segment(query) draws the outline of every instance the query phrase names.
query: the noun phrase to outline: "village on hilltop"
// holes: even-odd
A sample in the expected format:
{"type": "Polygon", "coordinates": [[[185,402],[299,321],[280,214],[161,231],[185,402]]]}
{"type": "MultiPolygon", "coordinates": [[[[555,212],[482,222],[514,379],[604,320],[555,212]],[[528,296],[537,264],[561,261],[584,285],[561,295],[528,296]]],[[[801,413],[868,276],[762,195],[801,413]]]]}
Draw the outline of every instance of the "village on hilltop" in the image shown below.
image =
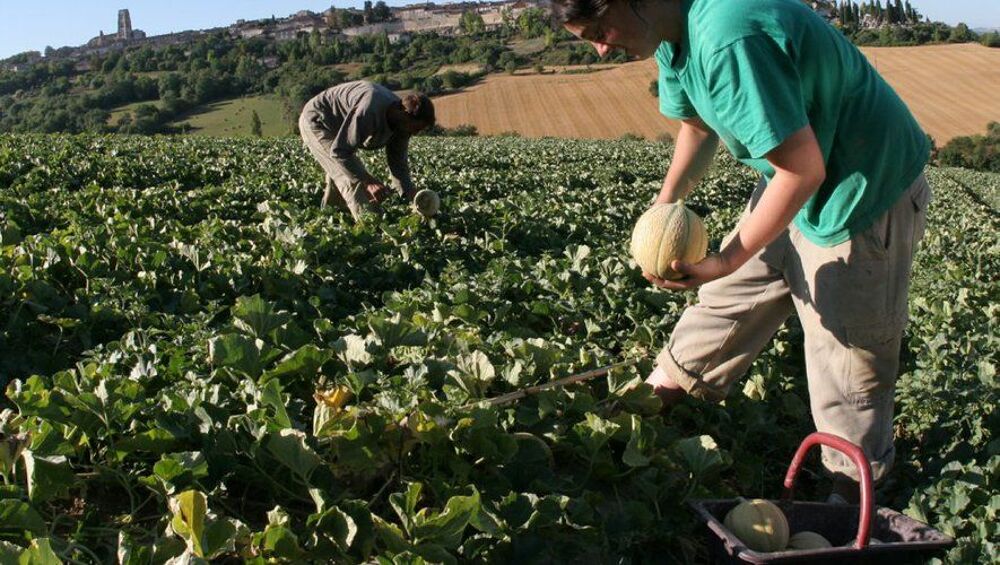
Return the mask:
{"type": "Polygon", "coordinates": [[[498,28],[506,21],[513,21],[525,10],[539,5],[539,0],[506,0],[495,2],[465,2],[442,4],[424,3],[392,8],[381,2],[366,1],[363,9],[332,7],[320,13],[304,10],[283,18],[270,18],[259,20],[239,20],[230,26],[157,35],[147,35],[144,31],[133,28],[129,9],[121,9],[118,14],[118,31],[114,34],[100,33],[84,45],[75,47],[47,48],[44,54],[38,51],[27,51],[0,62],[0,70],[21,71],[47,60],[61,59],[76,61],[76,70],[82,72],[91,70],[90,58],[129,48],[146,46],[156,48],[189,43],[207,35],[225,33],[245,39],[261,38],[278,42],[291,41],[304,34],[320,33],[328,37],[346,37],[386,33],[391,43],[406,41],[416,32],[434,32],[444,35],[460,34],[462,17],[469,12],[481,18],[484,32],[498,28]]]}

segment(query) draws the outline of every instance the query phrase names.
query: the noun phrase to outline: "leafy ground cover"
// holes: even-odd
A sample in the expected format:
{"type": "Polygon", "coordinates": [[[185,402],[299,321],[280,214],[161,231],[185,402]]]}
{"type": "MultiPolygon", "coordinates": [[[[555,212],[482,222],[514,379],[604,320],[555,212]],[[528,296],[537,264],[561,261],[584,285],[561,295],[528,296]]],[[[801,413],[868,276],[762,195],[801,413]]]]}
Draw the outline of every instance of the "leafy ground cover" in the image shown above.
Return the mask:
{"type": "MultiPolygon", "coordinates": [[[[811,428],[798,325],[789,322],[754,365],[744,387],[720,406],[687,401],[664,418],[648,388],[626,386],[650,369],[651,359],[693,296],[652,290],[630,264],[626,246],[632,224],[652,197],[669,159],[669,146],[639,142],[421,138],[412,147],[414,176],[443,196],[443,214],[427,222],[395,201],[381,223],[353,226],[344,215],[318,210],[320,172],[296,140],[38,136],[0,136],[0,379],[6,391],[0,423],[0,554],[5,559],[57,558],[67,562],[174,563],[209,560],[377,562],[698,562],[706,558],[697,524],[683,502],[690,497],[776,496],[792,451],[811,428]],[[480,400],[625,358],[640,362],[599,380],[493,408],[480,400]]],[[[997,555],[1000,472],[997,377],[1000,260],[997,210],[979,194],[996,192],[1000,176],[929,169],[935,197],[927,236],[918,256],[898,391],[898,466],[878,498],[960,538],[946,562],[988,562],[997,555]],[[993,186],[982,193],[961,184],[993,186]]],[[[715,245],[733,224],[756,179],[724,156],[689,203],[703,214],[715,245]]],[[[824,497],[826,484],[814,473],[799,492],[804,499],[824,497]]],[[[384,175],[380,158],[367,164],[384,175]]]]}

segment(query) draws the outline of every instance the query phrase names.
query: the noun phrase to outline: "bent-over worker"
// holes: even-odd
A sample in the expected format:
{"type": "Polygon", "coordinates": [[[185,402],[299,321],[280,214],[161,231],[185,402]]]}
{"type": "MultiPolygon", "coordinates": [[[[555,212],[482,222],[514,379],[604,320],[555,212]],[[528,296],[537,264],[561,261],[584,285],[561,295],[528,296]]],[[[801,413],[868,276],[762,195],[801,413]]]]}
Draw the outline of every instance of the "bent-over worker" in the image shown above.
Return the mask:
{"type": "Polygon", "coordinates": [[[421,94],[408,94],[401,98],[383,86],[364,81],[355,81],[337,85],[322,92],[306,103],[299,120],[299,129],[304,143],[326,173],[326,186],[321,204],[323,208],[332,205],[349,210],[355,220],[375,210],[390,194],[383,182],[369,174],[356,152],[385,148],[393,189],[401,196],[411,202],[416,192],[409,173],[408,148],[410,137],[436,124],[434,108],[430,98],[421,94]]]}

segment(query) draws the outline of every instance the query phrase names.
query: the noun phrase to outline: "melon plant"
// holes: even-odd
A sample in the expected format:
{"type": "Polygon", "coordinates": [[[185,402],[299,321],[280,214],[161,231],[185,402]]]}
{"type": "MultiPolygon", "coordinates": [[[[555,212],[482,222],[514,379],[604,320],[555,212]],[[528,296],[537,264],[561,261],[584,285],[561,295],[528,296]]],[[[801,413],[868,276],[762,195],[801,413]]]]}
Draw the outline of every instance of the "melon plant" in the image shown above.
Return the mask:
{"type": "Polygon", "coordinates": [[[772,552],[784,550],[787,546],[789,541],[789,525],[783,512],[775,504],[763,499],[743,500],[727,514],[724,520],[724,525],[728,529],[750,549],[760,552],[772,552]]]}
{"type": "Polygon", "coordinates": [[[418,192],[414,198],[414,205],[419,213],[424,216],[429,217],[436,215],[440,209],[440,197],[434,190],[424,189],[418,192]]]}
{"type": "Polygon", "coordinates": [[[816,532],[808,531],[801,531],[791,536],[788,542],[787,549],[802,550],[807,550],[829,548],[833,545],[824,537],[816,532]]]}
{"type": "Polygon", "coordinates": [[[643,271],[662,279],[673,280],[682,276],[671,268],[672,261],[698,262],[706,256],[708,239],[703,220],[681,202],[655,205],[644,213],[637,222],[632,232],[631,247],[632,256],[643,271]]]}

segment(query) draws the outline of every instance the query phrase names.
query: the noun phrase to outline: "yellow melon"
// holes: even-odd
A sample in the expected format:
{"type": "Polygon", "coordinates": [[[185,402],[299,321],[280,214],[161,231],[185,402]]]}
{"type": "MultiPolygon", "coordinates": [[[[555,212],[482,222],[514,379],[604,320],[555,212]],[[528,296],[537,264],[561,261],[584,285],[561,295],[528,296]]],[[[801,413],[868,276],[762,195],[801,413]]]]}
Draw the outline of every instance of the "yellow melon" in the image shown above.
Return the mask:
{"type": "Polygon", "coordinates": [[[774,504],[762,498],[742,502],[732,509],[726,516],[724,520],[725,527],[735,535],[750,549],[760,552],[771,552],[782,551],[787,547],[789,539],[789,527],[785,514],[774,504]]]}
{"type": "Polygon", "coordinates": [[[643,271],[662,279],[677,279],[683,276],[669,267],[675,259],[692,263],[700,261],[706,256],[708,239],[706,230],[700,217],[680,202],[666,204],[658,204],[649,209],[639,218],[632,233],[631,246],[632,256],[643,271]]]}
{"type": "Polygon", "coordinates": [[[808,531],[801,531],[791,536],[789,540],[787,549],[792,550],[804,550],[829,548],[833,545],[824,537],[816,532],[808,531]]]}

